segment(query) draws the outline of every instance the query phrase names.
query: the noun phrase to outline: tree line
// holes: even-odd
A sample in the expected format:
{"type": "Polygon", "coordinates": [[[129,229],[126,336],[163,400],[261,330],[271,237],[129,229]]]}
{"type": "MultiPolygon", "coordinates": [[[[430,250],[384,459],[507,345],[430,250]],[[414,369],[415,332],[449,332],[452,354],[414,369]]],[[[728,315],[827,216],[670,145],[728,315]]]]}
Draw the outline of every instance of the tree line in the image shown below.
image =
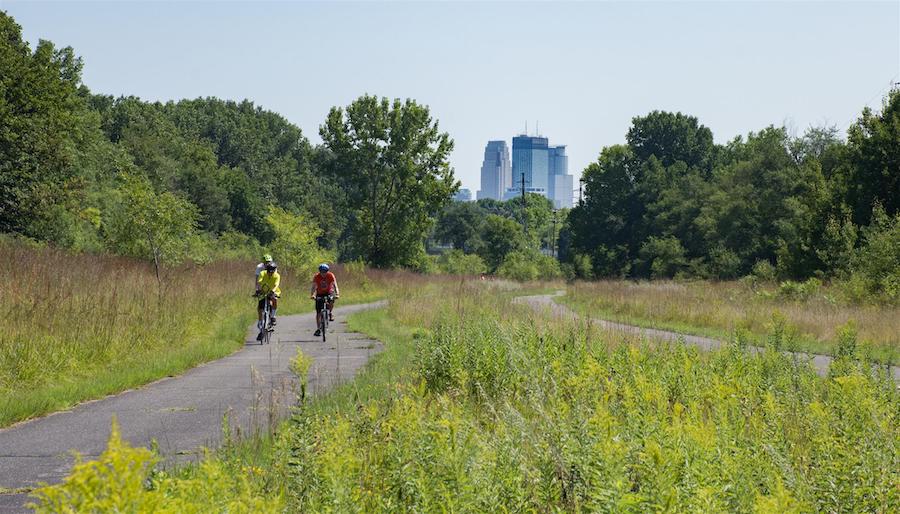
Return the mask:
{"type": "Polygon", "coordinates": [[[852,281],[864,292],[900,298],[900,90],[888,93],[880,113],[866,108],[842,141],[836,127],[810,128],[801,136],[791,136],[785,128],[769,127],[719,145],[714,143],[712,131],[690,115],[657,111],[633,119],[624,144],[604,147],[598,159],[584,170],[585,200],[570,211],[565,230],[571,239],[562,252],[563,260],[589,262],[593,276],[643,278],[693,277],[726,279],[749,275],[780,279],[835,278],[852,281]]]}
{"type": "Polygon", "coordinates": [[[280,260],[360,259],[377,266],[412,266],[424,256],[424,241],[435,217],[459,187],[447,160],[454,143],[431,116],[428,108],[410,100],[391,100],[365,95],[345,108],[334,107],[319,130],[325,144],[312,146],[300,129],[281,116],[246,100],[239,102],[208,98],[163,103],[94,94],[81,82],[82,62],[71,48],[59,48],[44,39],[32,51],[13,18],[0,11],[0,169],[0,232],[82,251],[106,251],[143,257],[158,263],[208,259],[214,256],[255,257],[263,246],[283,250],[280,260]]]}

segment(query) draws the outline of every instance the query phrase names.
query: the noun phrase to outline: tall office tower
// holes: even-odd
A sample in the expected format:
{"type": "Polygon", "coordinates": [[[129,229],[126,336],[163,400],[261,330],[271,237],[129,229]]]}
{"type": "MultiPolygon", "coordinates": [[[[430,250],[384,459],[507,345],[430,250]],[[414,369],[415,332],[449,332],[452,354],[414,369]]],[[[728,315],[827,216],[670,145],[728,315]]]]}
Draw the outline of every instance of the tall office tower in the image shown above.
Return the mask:
{"type": "Polygon", "coordinates": [[[548,148],[548,197],[553,202],[554,208],[571,208],[573,192],[572,189],[572,176],[568,174],[568,158],[565,152],[566,145],[557,145],[548,148]]]}
{"type": "Polygon", "coordinates": [[[512,187],[520,187],[521,175],[525,174],[525,189],[543,190],[545,195],[548,188],[548,139],[543,137],[535,136],[520,135],[513,138],[512,187]]]}
{"type": "Polygon", "coordinates": [[[483,164],[481,170],[481,188],[477,193],[477,199],[484,199],[488,198],[500,200],[506,188],[510,187],[511,183],[511,168],[508,144],[504,141],[489,141],[485,148],[483,164]]]}

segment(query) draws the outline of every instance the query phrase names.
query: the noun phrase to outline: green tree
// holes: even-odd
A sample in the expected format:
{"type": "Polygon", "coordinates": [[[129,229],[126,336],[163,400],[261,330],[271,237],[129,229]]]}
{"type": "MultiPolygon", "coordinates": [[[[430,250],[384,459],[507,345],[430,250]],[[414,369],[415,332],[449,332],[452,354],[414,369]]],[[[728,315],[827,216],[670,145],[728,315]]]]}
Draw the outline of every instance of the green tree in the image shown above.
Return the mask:
{"type": "Polygon", "coordinates": [[[266,221],[271,227],[275,237],[267,247],[279,263],[298,269],[311,268],[315,263],[333,260],[332,256],[323,251],[317,244],[317,239],[321,231],[305,216],[291,213],[279,207],[270,206],[266,221]]]}
{"type": "Polygon", "coordinates": [[[156,193],[146,178],[125,175],[120,186],[112,196],[112,202],[106,210],[103,220],[103,227],[109,246],[119,253],[149,260],[153,263],[158,283],[162,292],[163,266],[181,262],[189,257],[191,249],[196,247],[198,210],[192,203],[169,192],[156,193]]]}
{"type": "Polygon", "coordinates": [[[881,112],[877,113],[866,107],[858,121],[849,128],[846,155],[847,160],[840,181],[845,193],[846,202],[853,211],[853,221],[858,225],[868,225],[872,214],[874,203],[880,203],[889,217],[900,211],[900,89],[893,89],[885,99],[881,112]]]}
{"type": "Polygon", "coordinates": [[[58,49],[49,41],[41,40],[33,53],[21,36],[21,29],[9,15],[0,10],[0,232],[20,232],[42,239],[44,235],[28,229],[30,224],[54,211],[56,206],[69,204],[82,189],[83,181],[74,165],[76,158],[75,142],[85,130],[85,104],[79,92],[82,63],[70,47],[58,49]]]}
{"type": "Polygon", "coordinates": [[[353,225],[350,236],[352,256],[362,256],[373,265],[382,267],[412,264],[436,215],[459,187],[447,158],[454,145],[448,134],[440,132],[437,122],[433,121],[428,108],[408,99],[404,102],[364,95],[344,109],[336,107],[332,109],[320,131],[323,141],[335,158],[335,170],[340,182],[347,190],[349,206],[353,211],[353,225]]]}
{"type": "Polygon", "coordinates": [[[645,116],[633,118],[631,127],[626,136],[628,144],[637,159],[641,162],[648,161],[652,155],[661,162],[664,168],[679,162],[684,163],[688,168],[695,167],[708,172],[712,169],[715,148],[711,130],[699,123],[697,118],[679,113],[673,113],[661,111],[654,111],[645,116]]]}
{"type": "Polygon", "coordinates": [[[621,276],[629,271],[636,226],[640,221],[640,208],[636,190],[636,176],[634,172],[632,151],[628,146],[618,145],[604,148],[597,162],[590,164],[584,171],[585,201],[570,211],[568,221],[572,236],[571,247],[573,252],[588,255],[598,276],[621,276]]]}
{"type": "Polygon", "coordinates": [[[479,245],[480,232],[487,213],[475,202],[451,202],[442,212],[437,221],[434,232],[434,238],[439,242],[452,244],[454,248],[469,253],[473,252],[479,245]]]}
{"type": "Polygon", "coordinates": [[[638,266],[648,269],[650,278],[671,278],[683,270],[687,263],[685,256],[685,250],[677,238],[670,236],[662,238],[650,237],[640,248],[638,266]]]}
{"type": "Polygon", "coordinates": [[[481,240],[481,244],[476,252],[484,261],[492,272],[497,270],[508,253],[525,248],[525,239],[520,225],[511,219],[501,216],[491,214],[486,217],[483,226],[481,240]]]}

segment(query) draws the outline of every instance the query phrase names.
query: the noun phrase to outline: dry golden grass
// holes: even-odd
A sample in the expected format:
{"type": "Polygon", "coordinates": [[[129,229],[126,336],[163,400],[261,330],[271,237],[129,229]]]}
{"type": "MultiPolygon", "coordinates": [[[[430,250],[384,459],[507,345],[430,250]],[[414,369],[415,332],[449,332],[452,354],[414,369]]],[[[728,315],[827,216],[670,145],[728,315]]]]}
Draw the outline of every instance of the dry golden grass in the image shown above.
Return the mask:
{"type": "Polygon", "coordinates": [[[854,305],[838,303],[826,286],[805,300],[791,300],[780,298],[774,285],[753,287],[739,282],[686,282],[660,281],[648,282],[598,281],[576,283],[570,286],[563,302],[584,313],[615,320],[706,335],[728,336],[736,329],[742,329],[759,338],[770,332],[774,316],[783,316],[789,327],[797,332],[799,348],[824,353],[832,353],[838,328],[852,321],[856,323],[860,340],[866,344],[872,357],[884,362],[896,362],[900,352],[900,306],[854,305]]]}
{"type": "MultiPolygon", "coordinates": [[[[256,315],[253,293],[253,262],[216,262],[202,267],[191,265],[168,270],[161,289],[150,264],[122,257],[69,253],[61,250],[30,247],[0,240],[0,426],[70,406],[79,401],[99,397],[180,372],[199,363],[226,355],[241,347],[247,330],[256,315]]],[[[389,280],[384,273],[361,270],[344,272],[338,267],[344,301],[361,302],[381,297],[381,283],[389,280]]],[[[296,273],[283,269],[281,314],[313,309],[307,297],[313,270],[296,273]]]]}

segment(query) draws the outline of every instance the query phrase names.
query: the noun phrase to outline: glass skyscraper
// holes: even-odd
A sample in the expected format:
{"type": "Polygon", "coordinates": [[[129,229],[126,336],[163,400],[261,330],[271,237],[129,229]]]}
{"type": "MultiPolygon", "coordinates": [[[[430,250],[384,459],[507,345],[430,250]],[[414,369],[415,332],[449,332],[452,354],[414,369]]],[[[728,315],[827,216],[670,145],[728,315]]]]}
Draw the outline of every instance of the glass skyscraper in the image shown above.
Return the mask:
{"type": "Polygon", "coordinates": [[[552,200],[555,208],[571,208],[573,203],[572,200],[573,193],[572,188],[572,176],[568,174],[568,158],[565,153],[566,145],[549,146],[548,153],[548,186],[547,197],[552,200]]]}
{"type": "Polygon", "coordinates": [[[510,187],[512,178],[509,148],[506,141],[489,141],[485,148],[483,164],[481,168],[481,188],[477,193],[477,199],[484,199],[488,198],[500,200],[506,188],[510,187]]]}
{"type": "Polygon", "coordinates": [[[513,138],[512,187],[520,187],[522,177],[524,173],[526,189],[548,190],[549,163],[548,146],[548,139],[543,137],[535,136],[520,135],[513,138]]]}

